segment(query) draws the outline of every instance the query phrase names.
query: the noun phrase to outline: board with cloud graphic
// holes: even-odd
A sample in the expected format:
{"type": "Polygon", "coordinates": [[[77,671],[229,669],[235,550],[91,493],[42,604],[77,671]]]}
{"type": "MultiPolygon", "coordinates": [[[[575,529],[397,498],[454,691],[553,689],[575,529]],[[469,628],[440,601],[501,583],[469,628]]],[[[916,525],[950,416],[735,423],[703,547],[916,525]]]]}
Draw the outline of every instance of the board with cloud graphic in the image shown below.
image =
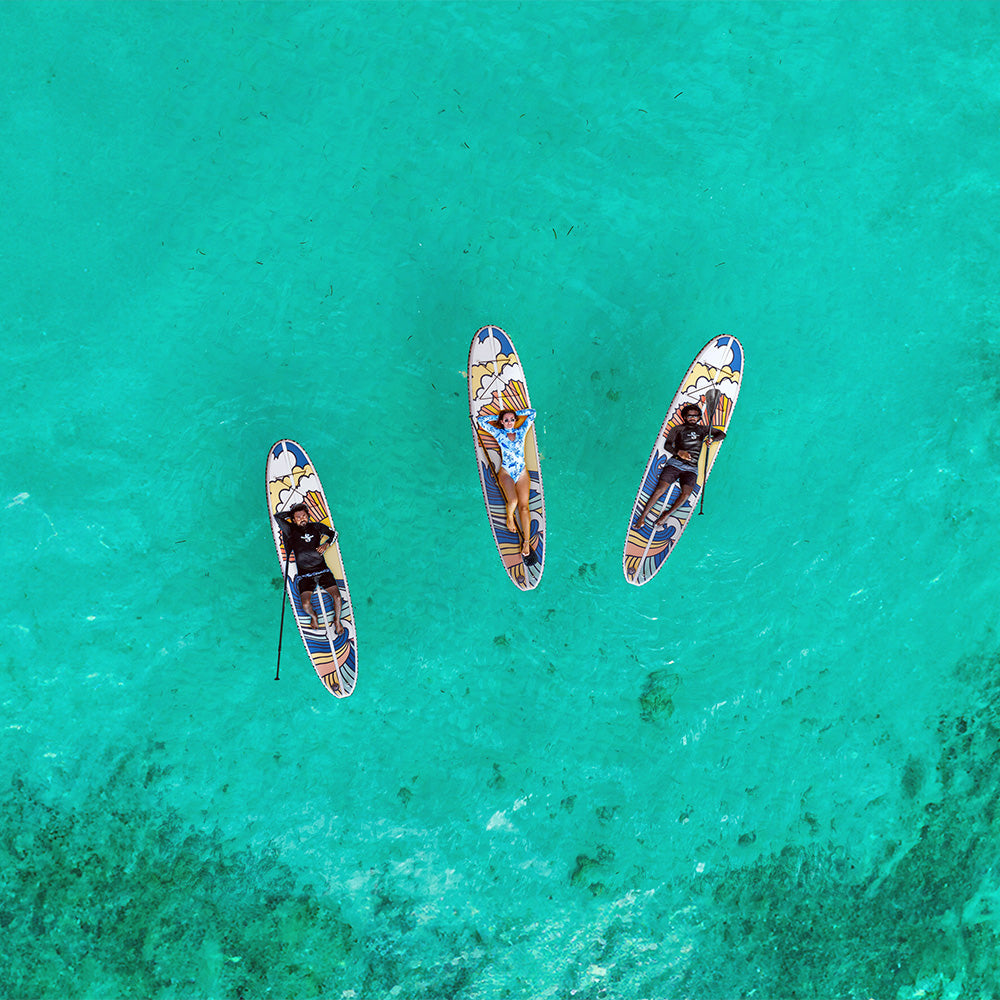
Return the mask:
{"type": "Polygon", "coordinates": [[[524,463],[530,478],[530,538],[531,556],[526,560],[522,555],[522,540],[519,530],[512,531],[507,528],[505,493],[498,477],[501,460],[500,448],[496,440],[478,425],[477,417],[494,415],[504,409],[523,410],[531,407],[522,365],[510,337],[498,326],[486,326],[477,331],[470,346],[468,369],[469,404],[476,458],[486,510],[496,547],[509,578],[520,590],[532,590],[540,581],[544,565],[546,520],[535,421],[524,437],[524,463]]]}
{"type": "Polygon", "coordinates": [[[637,586],[647,583],[659,572],[697,509],[706,482],[723,441],[717,441],[702,448],[697,482],[687,502],[657,526],[654,519],[678,498],[680,487],[676,481],[639,525],[635,521],[654,491],[661,473],[672,454],[664,448],[664,436],[675,426],[681,423],[680,408],[692,403],[698,406],[715,431],[727,431],[742,383],[745,359],[742,346],[735,336],[716,336],[701,349],[689,367],[667,411],[645,469],[633,506],[623,554],[623,570],[627,581],[637,586]]]}
{"type": "MultiPolygon", "coordinates": [[[[336,536],[324,553],[324,559],[336,582],[341,598],[341,620],[344,631],[338,635],[333,627],[333,600],[318,586],[313,595],[319,627],[311,628],[309,614],[300,601],[294,557],[288,561],[287,593],[305,649],[317,674],[326,688],[338,698],[348,697],[354,690],[357,679],[357,645],[353,610],[339,543],[336,536]]],[[[266,490],[269,518],[281,570],[284,575],[287,554],[281,527],[275,516],[302,502],[307,505],[310,520],[324,524],[335,530],[329,506],[319,478],[306,451],[295,441],[284,439],[275,443],[269,450],[266,471],[266,490]]]]}

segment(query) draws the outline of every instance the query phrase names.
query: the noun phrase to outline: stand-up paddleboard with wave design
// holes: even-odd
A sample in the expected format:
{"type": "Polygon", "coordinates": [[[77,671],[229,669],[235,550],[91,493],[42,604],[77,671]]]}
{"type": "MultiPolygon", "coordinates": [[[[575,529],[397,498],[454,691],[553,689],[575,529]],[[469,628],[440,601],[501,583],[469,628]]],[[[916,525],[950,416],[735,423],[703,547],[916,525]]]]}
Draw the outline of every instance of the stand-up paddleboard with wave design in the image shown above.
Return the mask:
{"type": "MultiPolygon", "coordinates": [[[[311,628],[309,612],[303,609],[296,580],[296,567],[294,557],[288,561],[287,592],[304,645],[315,670],[326,688],[337,697],[348,697],[355,688],[357,676],[356,634],[351,601],[339,545],[336,538],[324,552],[325,562],[336,581],[341,597],[341,622],[344,628],[340,636],[335,633],[332,598],[319,586],[312,595],[320,628],[311,628]]],[[[285,439],[275,443],[269,451],[266,472],[266,489],[269,518],[282,574],[286,564],[286,552],[281,528],[274,515],[302,502],[307,505],[310,519],[334,528],[330,511],[321,483],[305,450],[294,441],[285,439]]]]}
{"type": "MultiPolygon", "coordinates": [[[[507,529],[505,494],[496,475],[502,461],[499,446],[492,436],[478,426],[476,417],[500,413],[502,409],[523,410],[531,406],[520,360],[508,335],[497,326],[486,326],[477,331],[471,342],[468,366],[468,382],[470,411],[477,463],[488,517],[498,552],[511,581],[522,590],[530,590],[537,586],[542,576],[545,553],[545,510],[536,434],[537,419],[524,438],[525,465],[530,476],[530,539],[533,558],[527,561],[521,556],[522,542],[519,531],[512,532],[507,529]],[[494,391],[500,394],[499,407],[493,399],[494,391]]],[[[519,527],[520,519],[515,511],[515,525],[519,527]]],[[[524,421],[519,417],[517,427],[524,421]]]]}
{"type": "Polygon", "coordinates": [[[704,422],[709,416],[713,431],[726,431],[741,387],[744,365],[743,348],[735,337],[726,335],[713,338],[696,356],[675,394],[662,424],[644,473],[632,511],[623,555],[623,571],[628,582],[640,587],[654,577],[669,556],[696,508],[722,442],[718,441],[702,448],[697,484],[687,502],[673,513],[660,528],[655,528],[653,521],[679,496],[680,484],[676,481],[652,510],[642,525],[634,527],[635,519],[653,492],[664,466],[672,454],[664,449],[664,437],[674,425],[681,423],[680,408],[692,402],[701,408],[704,422]]]}

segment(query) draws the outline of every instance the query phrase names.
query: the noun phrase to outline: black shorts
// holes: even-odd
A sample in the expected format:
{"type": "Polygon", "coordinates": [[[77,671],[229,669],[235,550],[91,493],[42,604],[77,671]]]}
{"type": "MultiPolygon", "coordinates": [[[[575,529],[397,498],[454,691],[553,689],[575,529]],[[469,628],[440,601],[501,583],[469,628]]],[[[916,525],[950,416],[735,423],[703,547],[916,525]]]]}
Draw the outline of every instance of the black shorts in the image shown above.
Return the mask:
{"type": "Polygon", "coordinates": [[[305,592],[313,593],[318,586],[324,589],[330,589],[336,587],[336,581],[333,575],[330,571],[326,570],[321,572],[317,575],[301,576],[297,577],[297,584],[300,596],[305,592]]]}
{"type": "Polygon", "coordinates": [[[667,485],[679,479],[681,487],[688,487],[692,489],[697,485],[697,473],[692,471],[682,470],[670,465],[666,465],[660,475],[659,480],[659,485],[667,485]]]}

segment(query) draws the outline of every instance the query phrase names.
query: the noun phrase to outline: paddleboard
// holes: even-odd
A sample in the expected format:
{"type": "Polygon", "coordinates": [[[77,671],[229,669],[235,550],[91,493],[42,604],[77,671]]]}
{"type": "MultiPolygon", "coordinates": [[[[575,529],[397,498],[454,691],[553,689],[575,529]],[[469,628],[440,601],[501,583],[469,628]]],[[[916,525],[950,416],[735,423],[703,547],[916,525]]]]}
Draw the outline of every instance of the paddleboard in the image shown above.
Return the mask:
{"type": "MultiPolygon", "coordinates": [[[[340,548],[336,538],[325,551],[324,560],[335,579],[341,596],[341,622],[344,628],[340,636],[334,631],[333,600],[320,586],[315,588],[312,599],[320,628],[311,628],[309,612],[303,608],[300,598],[294,555],[288,562],[287,593],[305,649],[317,674],[326,688],[338,698],[348,697],[355,688],[357,676],[357,652],[353,610],[340,548]]],[[[308,505],[309,519],[334,528],[329,506],[319,478],[305,450],[295,441],[284,439],[275,443],[269,451],[266,472],[266,494],[270,522],[282,575],[286,564],[286,552],[281,528],[274,515],[300,503],[308,505]]]]}
{"type": "MultiPolygon", "coordinates": [[[[495,438],[478,424],[477,418],[495,416],[504,409],[523,410],[531,407],[522,366],[510,337],[498,326],[486,326],[477,331],[470,346],[468,369],[469,405],[476,457],[486,510],[495,543],[505,569],[512,582],[523,591],[537,587],[542,575],[545,553],[545,511],[535,423],[528,430],[524,439],[524,460],[530,479],[530,539],[533,558],[526,561],[521,555],[522,543],[520,530],[508,531],[506,517],[506,497],[497,475],[502,461],[500,447],[495,438]]],[[[520,529],[520,517],[515,509],[515,528],[520,529]]],[[[522,426],[526,418],[519,416],[514,427],[522,426]]]]}
{"type": "Polygon", "coordinates": [[[702,408],[702,424],[710,413],[713,430],[727,431],[742,382],[745,352],[737,338],[725,335],[713,338],[695,357],[671,402],[650,455],[632,511],[623,554],[623,571],[629,583],[640,586],[652,579],[664,564],[697,508],[707,479],[723,441],[702,447],[697,484],[687,502],[673,513],[660,528],[654,527],[654,520],[679,497],[680,485],[677,481],[651,510],[642,525],[636,528],[635,520],[655,489],[659,476],[671,454],[664,448],[664,437],[674,425],[681,424],[680,409],[691,402],[702,408]]]}

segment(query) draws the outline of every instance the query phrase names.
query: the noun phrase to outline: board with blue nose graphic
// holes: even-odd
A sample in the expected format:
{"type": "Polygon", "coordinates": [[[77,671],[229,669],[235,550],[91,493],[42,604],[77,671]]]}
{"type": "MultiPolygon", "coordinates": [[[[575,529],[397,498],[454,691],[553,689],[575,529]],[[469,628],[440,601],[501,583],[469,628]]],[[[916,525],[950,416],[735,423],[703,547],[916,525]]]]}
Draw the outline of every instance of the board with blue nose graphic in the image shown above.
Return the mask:
{"type": "Polygon", "coordinates": [[[357,648],[353,609],[338,539],[322,484],[308,455],[300,444],[284,438],[273,445],[268,454],[266,470],[266,493],[270,524],[283,577],[287,566],[287,593],[303,643],[312,665],[324,686],[338,698],[348,697],[354,691],[357,679],[357,648]],[[309,521],[328,529],[334,535],[322,554],[322,562],[315,568],[320,573],[313,579],[300,573],[293,554],[289,560],[286,548],[285,523],[281,516],[300,503],[305,505],[309,521]],[[338,632],[332,591],[335,586],[341,602],[338,632]],[[312,625],[312,616],[302,600],[301,593],[311,593],[310,601],[317,625],[312,625]]]}
{"type": "Polygon", "coordinates": [[[486,510],[496,547],[509,578],[521,590],[531,590],[540,583],[545,559],[545,509],[536,433],[535,412],[531,407],[527,386],[521,362],[509,336],[498,326],[486,326],[477,331],[470,346],[468,369],[469,405],[476,457],[486,510]],[[513,422],[507,415],[505,427],[498,419],[505,411],[514,411],[513,422]]]}
{"type": "Polygon", "coordinates": [[[650,581],[664,565],[696,509],[728,428],[742,383],[745,359],[742,346],[735,336],[716,336],[701,349],[689,367],[669,406],[648,461],[633,506],[623,554],[623,572],[628,582],[639,587],[650,581]],[[677,478],[655,502],[650,503],[668,461],[675,457],[666,447],[666,434],[683,423],[681,411],[692,403],[701,411],[698,426],[711,432],[700,447],[696,477],[686,501],[672,510],[681,497],[682,483],[677,478]]]}

